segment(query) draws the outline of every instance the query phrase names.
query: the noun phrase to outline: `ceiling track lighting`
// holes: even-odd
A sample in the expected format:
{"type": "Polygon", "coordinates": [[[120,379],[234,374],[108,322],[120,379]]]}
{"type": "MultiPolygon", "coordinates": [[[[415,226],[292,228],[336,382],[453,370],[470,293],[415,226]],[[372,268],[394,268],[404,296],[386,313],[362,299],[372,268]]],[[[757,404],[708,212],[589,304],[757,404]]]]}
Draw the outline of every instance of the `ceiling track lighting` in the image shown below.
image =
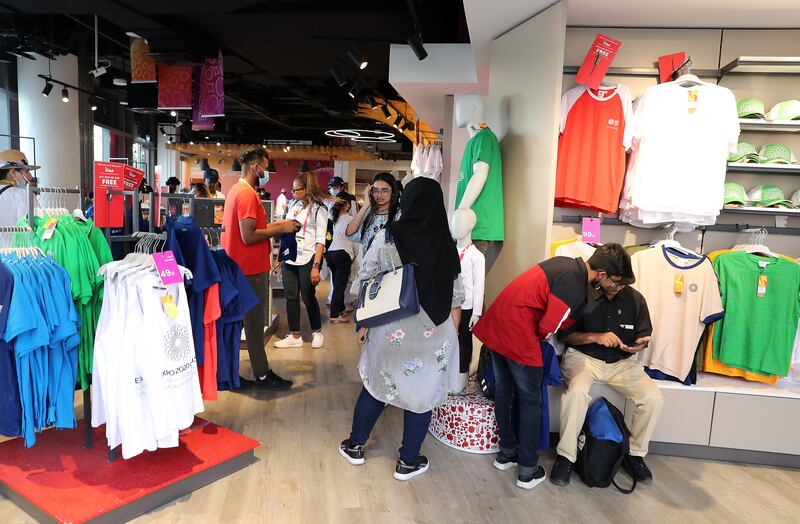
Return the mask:
{"type": "Polygon", "coordinates": [[[355,100],[363,88],[363,83],[356,79],[353,82],[351,86],[348,90],[348,95],[355,100]]]}
{"type": "Polygon", "coordinates": [[[390,111],[389,110],[387,105],[383,105],[381,108],[382,112],[385,117],[387,121],[391,119],[392,115],[390,111]]]}
{"type": "Polygon", "coordinates": [[[424,60],[428,55],[427,51],[425,50],[421,35],[415,35],[408,38],[407,42],[418,59],[420,61],[424,60]]]}
{"type": "Polygon", "coordinates": [[[242,170],[242,167],[238,159],[234,159],[231,165],[231,171],[238,172],[242,170]]]}
{"type": "Polygon", "coordinates": [[[364,56],[360,51],[356,50],[348,50],[347,54],[350,59],[355,65],[359,70],[363,70],[367,68],[368,62],[364,56]]]}
{"type": "Polygon", "coordinates": [[[330,69],[331,74],[334,78],[339,87],[343,87],[347,82],[347,78],[341,71],[337,65],[333,65],[330,69]]]}
{"type": "Polygon", "coordinates": [[[268,162],[268,164],[267,171],[270,173],[276,173],[277,171],[274,161],[275,160],[270,159],[268,162]]]}
{"type": "Polygon", "coordinates": [[[173,117],[177,117],[177,111],[173,110],[171,111],[170,112],[170,116],[173,117]]]}
{"type": "Polygon", "coordinates": [[[414,131],[415,129],[415,125],[413,122],[407,121],[403,127],[403,130],[406,131],[414,131]]]}
{"type": "Polygon", "coordinates": [[[397,117],[395,120],[392,124],[393,127],[399,130],[401,122],[403,121],[403,117],[401,115],[397,115],[397,117]]]}
{"type": "Polygon", "coordinates": [[[65,87],[63,87],[61,91],[62,98],[62,102],[67,103],[69,102],[69,93],[67,88],[65,87]]]}
{"type": "Polygon", "coordinates": [[[45,97],[48,97],[53,88],[53,84],[50,81],[46,80],[45,85],[42,91],[42,95],[45,97]]]}
{"type": "Polygon", "coordinates": [[[371,93],[367,93],[366,95],[366,99],[368,104],[371,108],[373,110],[377,109],[379,106],[374,97],[371,93]]]}

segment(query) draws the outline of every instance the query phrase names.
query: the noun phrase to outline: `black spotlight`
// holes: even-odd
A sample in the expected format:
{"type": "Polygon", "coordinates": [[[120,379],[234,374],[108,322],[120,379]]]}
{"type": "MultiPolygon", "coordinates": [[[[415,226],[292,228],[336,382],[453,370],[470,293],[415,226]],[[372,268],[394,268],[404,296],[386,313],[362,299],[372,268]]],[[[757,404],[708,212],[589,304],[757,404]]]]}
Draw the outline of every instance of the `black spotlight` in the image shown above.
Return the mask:
{"type": "Polygon", "coordinates": [[[302,160],[300,164],[299,171],[300,173],[304,173],[308,171],[309,171],[309,166],[307,161],[306,160],[302,160]]]}
{"type": "Polygon", "coordinates": [[[388,106],[384,105],[381,108],[382,111],[387,121],[391,119],[392,115],[388,108],[388,106]]]}
{"type": "Polygon", "coordinates": [[[366,95],[366,99],[368,104],[373,110],[378,108],[379,106],[376,101],[374,97],[371,93],[367,93],[366,95]]]}
{"type": "Polygon", "coordinates": [[[405,130],[410,131],[414,131],[415,129],[415,124],[412,122],[408,121],[405,125],[404,128],[405,130]]]}
{"type": "Polygon", "coordinates": [[[344,86],[347,82],[347,78],[340,70],[337,65],[333,65],[330,69],[330,71],[335,80],[340,87],[344,86]]]}
{"type": "Polygon", "coordinates": [[[416,35],[408,38],[407,42],[412,49],[419,61],[421,61],[427,58],[428,54],[424,47],[421,37],[422,36],[416,35]]]}
{"type": "Polygon", "coordinates": [[[363,88],[363,84],[359,81],[358,80],[354,80],[352,84],[348,90],[348,94],[351,98],[355,99],[363,88]]]}
{"type": "Polygon", "coordinates": [[[267,171],[270,173],[276,173],[277,171],[273,160],[271,158],[268,163],[267,171]]]}
{"type": "Polygon", "coordinates": [[[403,117],[401,115],[397,115],[397,117],[395,120],[392,124],[393,127],[399,130],[401,122],[403,121],[403,117]]]}
{"type": "Polygon", "coordinates": [[[62,102],[67,103],[69,102],[69,93],[66,87],[63,87],[61,91],[62,98],[62,102]]]}
{"type": "Polygon", "coordinates": [[[203,158],[202,160],[201,158],[200,169],[202,171],[206,171],[211,169],[207,158],[203,158]]]}
{"type": "Polygon", "coordinates": [[[359,68],[357,69],[363,70],[367,68],[368,62],[362,53],[357,50],[348,50],[347,53],[352,62],[359,68]]]}
{"type": "Polygon", "coordinates": [[[53,88],[53,84],[48,81],[45,81],[45,85],[42,91],[42,95],[45,97],[48,97],[53,88]]]}
{"type": "Polygon", "coordinates": [[[231,171],[237,172],[241,172],[242,167],[238,159],[234,159],[231,166],[231,171]]]}

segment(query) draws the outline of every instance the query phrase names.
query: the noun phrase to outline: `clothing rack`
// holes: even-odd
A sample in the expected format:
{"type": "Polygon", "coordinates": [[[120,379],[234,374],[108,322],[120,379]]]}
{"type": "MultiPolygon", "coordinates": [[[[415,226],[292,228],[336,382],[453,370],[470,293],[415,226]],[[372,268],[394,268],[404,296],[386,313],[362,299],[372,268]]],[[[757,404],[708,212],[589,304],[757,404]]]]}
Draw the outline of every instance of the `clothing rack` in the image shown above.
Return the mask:
{"type": "Polygon", "coordinates": [[[28,216],[29,224],[33,224],[33,218],[35,214],[34,197],[39,195],[48,193],[52,194],[63,195],[73,194],[78,196],[78,203],[76,208],[80,208],[82,203],[82,190],[78,187],[75,188],[41,187],[28,183],[27,188],[28,216]]]}
{"type": "MultiPolygon", "coordinates": [[[[759,228],[764,228],[769,234],[786,235],[800,235],[800,228],[796,227],[778,227],[743,224],[735,223],[737,224],[717,224],[705,226],[699,226],[695,229],[703,233],[708,232],[731,232],[736,233],[746,229],[759,228]]],[[[553,223],[582,223],[583,218],[600,218],[602,225],[610,225],[632,227],[631,225],[615,217],[599,217],[592,215],[562,215],[559,219],[554,219],[553,223]]]]}

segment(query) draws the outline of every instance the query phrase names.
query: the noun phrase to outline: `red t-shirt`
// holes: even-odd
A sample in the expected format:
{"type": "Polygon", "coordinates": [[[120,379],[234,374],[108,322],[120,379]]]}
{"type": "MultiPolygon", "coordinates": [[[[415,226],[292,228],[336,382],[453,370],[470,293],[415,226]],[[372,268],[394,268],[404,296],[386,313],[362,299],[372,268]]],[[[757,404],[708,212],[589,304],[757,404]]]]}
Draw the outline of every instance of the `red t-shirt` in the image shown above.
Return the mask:
{"type": "Polygon", "coordinates": [[[540,342],[563,328],[569,327],[580,314],[587,300],[587,269],[581,258],[555,257],[535,266],[512,281],[499,295],[474,327],[473,334],[490,349],[514,361],[529,366],[542,367],[542,360],[540,342]]]}
{"type": "Polygon", "coordinates": [[[246,218],[256,218],[256,229],[265,229],[267,225],[266,212],[256,191],[245,180],[241,180],[231,188],[226,197],[223,216],[223,226],[225,230],[221,237],[221,244],[227,253],[240,267],[244,275],[250,276],[270,271],[270,242],[262,242],[249,245],[245,245],[241,237],[239,221],[246,218]]]}

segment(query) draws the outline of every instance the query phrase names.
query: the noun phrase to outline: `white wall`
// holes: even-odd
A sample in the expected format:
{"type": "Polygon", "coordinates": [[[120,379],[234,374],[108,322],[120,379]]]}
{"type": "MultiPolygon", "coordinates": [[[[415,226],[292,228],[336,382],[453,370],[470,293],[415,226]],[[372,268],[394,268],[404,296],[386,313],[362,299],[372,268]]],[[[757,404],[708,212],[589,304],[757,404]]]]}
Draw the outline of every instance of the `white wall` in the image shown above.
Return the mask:
{"type": "Polygon", "coordinates": [[[173,176],[182,180],[182,171],[179,153],[175,150],[166,148],[167,140],[168,137],[164,137],[161,133],[156,133],[157,149],[157,160],[155,164],[161,166],[161,181],[162,185],[168,179],[173,176]]]}
{"type": "Polygon", "coordinates": [[[487,276],[486,303],[490,303],[508,282],[546,257],[550,239],[555,181],[557,138],[557,126],[560,104],[566,25],[566,0],[563,0],[493,41],[491,48],[489,95],[487,102],[487,119],[501,139],[505,213],[505,241],[499,258],[487,276]]]}
{"type": "MultiPolygon", "coordinates": [[[[80,137],[78,92],[70,90],[70,101],[64,104],[61,99],[61,86],[55,83],[49,97],[45,98],[41,93],[45,81],[37,76],[39,74],[48,75],[48,60],[42,56],[34,61],[22,58],[17,58],[19,104],[20,135],[35,137],[35,162],[43,167],[36,173],[41,187],[75,187],[80,185],[80,137]]],[[[67,55],[51,61],[52,77],[72,85],[79,85],[77,56],[67,55]]],[[[33,161],[34,154],[32,141],[20,139],[21,148],[29,160],[33,161]]]]}

